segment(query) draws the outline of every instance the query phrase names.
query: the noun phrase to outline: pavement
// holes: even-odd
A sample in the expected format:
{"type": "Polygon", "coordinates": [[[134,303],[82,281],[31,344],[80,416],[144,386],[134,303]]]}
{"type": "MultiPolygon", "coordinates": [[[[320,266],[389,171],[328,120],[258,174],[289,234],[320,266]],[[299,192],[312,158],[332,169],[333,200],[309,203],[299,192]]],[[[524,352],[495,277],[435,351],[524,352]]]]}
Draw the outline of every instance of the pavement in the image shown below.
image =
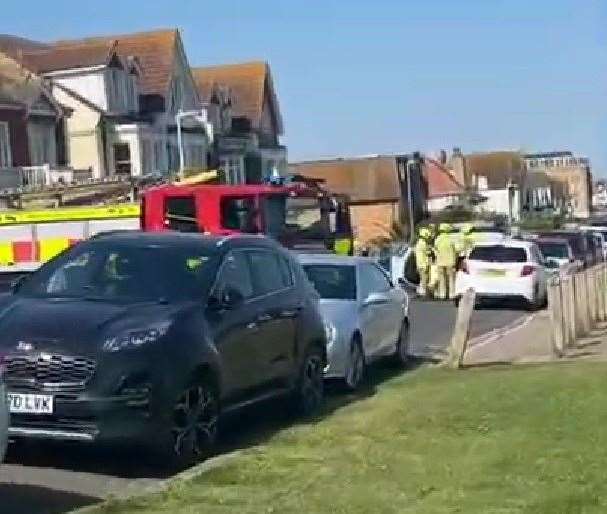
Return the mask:
{"type": "MultiPolygon", "coordinates": [[[[457,314],[457,309],[452,302],[443,302],[414,299],[411,304],[411,318],[412,322],[411,343],[411,353],[416,356],[427,358],[439,358],[445,354],[450,341],[457,314]]],[[[476,308],[472,316],[470,326],[470,337],[474,338],[484,334],[509,325],[516,321],[525,317],[527,313],[518,305],[499,302],[497,303],[486,303],[476,308]]]]}
{"type": "MultiPolygon", "coordinates": [[[[56,443],[37,443],[10,448],[6,463],[0,466],[0,514],[61,514],[76,508],[92,504],[109,497],[122,497],[140,493],[159,486],[166,478],[138,448],[108,448],[56,443]]],[[[449,343],[457,312],[452,302],[421,301],[416,299],[411,303],[412,335],[412,354],[419,356],[435,356],[443,354],[449,343]]],[[[264,414],[264,407],[258,407],[253,413],[240,415],[235,427],[227,430],[220,447],[220,453],[226,453],[257,444],[293,421],[277,413],[281,411],[271,405],[264,414]],[[248,429],[242,430],[244,424],[248,429]]],[[[472,337],[506,326],[526,315],[522,310],[502,305],[484,307],[474,312],[471,324],[472,337]]],[[[329,412],[341,404],[350,401],[350,396],[339,392],[329,396],[329,412]]],[[[371,380],[380,383],[387,375],[381,369],[373,372],[371,380]]]]}

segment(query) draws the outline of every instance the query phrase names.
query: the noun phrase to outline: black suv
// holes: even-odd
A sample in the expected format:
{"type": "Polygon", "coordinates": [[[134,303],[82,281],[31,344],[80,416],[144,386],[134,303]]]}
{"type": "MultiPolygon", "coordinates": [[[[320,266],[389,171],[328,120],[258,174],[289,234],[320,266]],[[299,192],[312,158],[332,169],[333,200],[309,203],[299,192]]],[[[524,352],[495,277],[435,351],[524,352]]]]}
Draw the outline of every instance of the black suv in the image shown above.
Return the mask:
{"type": "Polygon", "coordinates": [[[215,440],[219,414],[259,399],[290,393],[301,413],[310,414],[321,405],[323,394],[323,371],[326,364],[324,325],[318,310],[318,298],[297,261],[281,246],[262,236],[207,237],[197,234],[122,232],[98,236],[65,252],[13,287],[13,294],[0,299],[0,354],[5,354],[6,383],[12,419],[11,436],[18,438],[45,438],[82,441],[137,441],[149,443],[179,466],[204,456],[215,440]]]}

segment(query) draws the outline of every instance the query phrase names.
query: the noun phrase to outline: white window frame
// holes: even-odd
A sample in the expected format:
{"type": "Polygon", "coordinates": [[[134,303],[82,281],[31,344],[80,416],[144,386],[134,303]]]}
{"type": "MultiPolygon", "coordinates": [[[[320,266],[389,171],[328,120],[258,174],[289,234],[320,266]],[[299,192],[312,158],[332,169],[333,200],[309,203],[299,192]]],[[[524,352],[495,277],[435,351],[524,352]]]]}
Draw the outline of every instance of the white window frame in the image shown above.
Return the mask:
{"type": "Polygon", "coordinates": [[[12,156],[10,138],[10,130],[9,123],[5,121],[0,121],[0,168],[5,167],[12,167],[12,156]]]}
{"type": "Polygon", "coordinates": [[[244,184],[246,181],[244,166],[244,160],[242,156],[226,156],[221,158],[221,166],[225,173],[225,178],[227,183],[233,185],[244,184]]]}

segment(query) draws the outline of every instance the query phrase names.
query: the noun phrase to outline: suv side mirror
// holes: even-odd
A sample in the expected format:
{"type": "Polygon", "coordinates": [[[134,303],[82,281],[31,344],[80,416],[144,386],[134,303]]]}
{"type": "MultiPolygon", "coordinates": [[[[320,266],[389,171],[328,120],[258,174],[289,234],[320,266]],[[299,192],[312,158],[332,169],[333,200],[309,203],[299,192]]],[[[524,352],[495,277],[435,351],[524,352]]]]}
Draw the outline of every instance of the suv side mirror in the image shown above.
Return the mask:
{"type": "Polygon", "coordinates": [[[244,296],[240,291],[232,287],[228,287],[218,295],[211,296],[208,301],[208,307],[212,310],[218,311],[223,310],[229,310],[239,307],[244,301],[244,296]]]}
{"type": "Polygon", "coordinates": [[[377,305],[387,303],[388,299],[386,295],[381,293],[374,292],[369,294],[363,302],[364,307],[372,305],[377,305]]]}
{"type": "Polygon", "coordinates": [[[19,290],[25,282],[27,277],[26,275],[21,275],[10,283],[10,290],[13,294],[14,293],[18,292],[19,290]]]}

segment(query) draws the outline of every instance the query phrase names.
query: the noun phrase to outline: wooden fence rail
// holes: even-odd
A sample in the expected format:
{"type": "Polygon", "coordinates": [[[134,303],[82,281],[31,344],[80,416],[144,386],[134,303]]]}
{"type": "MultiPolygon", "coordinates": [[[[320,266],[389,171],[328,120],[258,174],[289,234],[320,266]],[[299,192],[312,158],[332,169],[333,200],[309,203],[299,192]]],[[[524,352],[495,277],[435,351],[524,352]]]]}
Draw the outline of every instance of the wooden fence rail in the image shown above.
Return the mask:
{"type": "Polygon", "coordinates": [[[578,339],[587,335],[601,322],[607,321],[607,263],[601,263],[568,276],[556,276],[551,278],[548,283],[548,307],[551,319],[553,352],[558,356],[562,356],[568,347],[573,347],[578,339]]]}

